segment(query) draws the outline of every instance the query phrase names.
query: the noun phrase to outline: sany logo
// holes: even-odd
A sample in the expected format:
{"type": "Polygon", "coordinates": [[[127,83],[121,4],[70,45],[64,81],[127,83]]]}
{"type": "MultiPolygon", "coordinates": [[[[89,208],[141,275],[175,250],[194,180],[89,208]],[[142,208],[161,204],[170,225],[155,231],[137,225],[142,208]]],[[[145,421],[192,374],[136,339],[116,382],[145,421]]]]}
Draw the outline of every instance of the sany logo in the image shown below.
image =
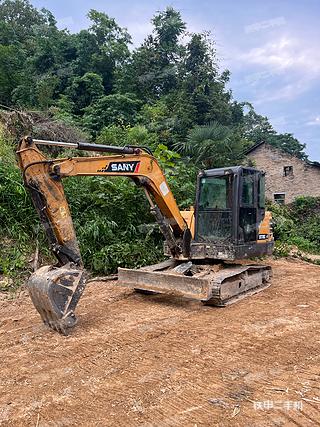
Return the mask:
{"type": "Polygon", "coordinates": [[[113,172],[120,173],[125,172],[134,173],[138,173],[140,166],[140,161],[132,161],[128,162],[111,162],[103,168],[96,171],[99,172],[113,172]]]}

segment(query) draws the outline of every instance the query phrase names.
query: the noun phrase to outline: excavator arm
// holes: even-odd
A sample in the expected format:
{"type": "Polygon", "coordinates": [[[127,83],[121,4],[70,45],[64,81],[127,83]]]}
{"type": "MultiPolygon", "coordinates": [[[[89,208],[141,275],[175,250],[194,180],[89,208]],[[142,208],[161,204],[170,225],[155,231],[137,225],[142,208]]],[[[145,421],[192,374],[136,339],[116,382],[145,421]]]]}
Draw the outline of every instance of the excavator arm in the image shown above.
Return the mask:
{"type": "Polygon", "coordinates": [[[73,326],[75,322],[74,310],[80,298],[85,286],[85,279],[83,273],[81,256],[68,204],[63,189],[62,179],[71,176],[123,176],[131,178],[139,186],[143,188],[151,207],[151,211],[155,217],[164,236],[173,258],[188,258],[190,250],[191,233],[186,222],[182,216],[164,175],[157,161],[147,149],[138,147],[116,147],[104,145],[81,143],[69,143],[39,140],[26,137],[20,141],[17,153],[19,166],[22,172],[25,185],[30,191],[33,202],[44,227],[52,250],[59,262],[61,269],[55,269],[44,267],[36,272],[29,281],[29,289],[31,297],[45,323],[62,333],[66,333],[67,328],[73,326]],[[81,150],[102,152],[112,154],[92,157],[76,157],[53,159],[49,159],[39,150],[38,145],[49,145],[75,148],[81,150]]]}
{"type": "MultiPolygon", "coordinates": [[[[76,157],[57,159],[47,159],[41,151],[37,148],[37,144],[43,144],[54,145],[54,141],[41,141],[26,137],[21,141],[17,152],[19,164],[23,174],[25,186],[30,190],[33,201],[44,226],[53,251],[62,265],[69,261],[81,265],[81,258],[69,208],[63,189],[62,178],[74,176],[123,176],[131,178],[138,186],[142,186],[151,207],[151,211],[154,215],[167,242],[173,256],[178,258],[182,254],[187,258],[190,233],[186,222],[182,216],[164,175],[156,159],[144,149],[136,147],[116,147],[100,145],[79,143],[81,148],[86,150],[122,153],[115,155],[88,157],[76,157]]],[[[56,146],[71,144],[55,142],[56,146]]]]}

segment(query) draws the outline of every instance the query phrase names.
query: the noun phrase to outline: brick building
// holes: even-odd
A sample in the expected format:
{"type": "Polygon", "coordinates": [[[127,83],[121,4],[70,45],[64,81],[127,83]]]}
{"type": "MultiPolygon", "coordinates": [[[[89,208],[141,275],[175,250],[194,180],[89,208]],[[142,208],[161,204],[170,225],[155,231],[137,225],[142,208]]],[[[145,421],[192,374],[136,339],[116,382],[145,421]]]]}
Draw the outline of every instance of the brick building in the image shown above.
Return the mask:
{"type": "Polygon", "coordinates": [[[290,203],[298,196],[320,196],[320,163],[302,160],[262,141],[246,151],[247,157],[253,161],[256,168],[266,171],[266,197],[270,200],[279,203],[290,203]]]}

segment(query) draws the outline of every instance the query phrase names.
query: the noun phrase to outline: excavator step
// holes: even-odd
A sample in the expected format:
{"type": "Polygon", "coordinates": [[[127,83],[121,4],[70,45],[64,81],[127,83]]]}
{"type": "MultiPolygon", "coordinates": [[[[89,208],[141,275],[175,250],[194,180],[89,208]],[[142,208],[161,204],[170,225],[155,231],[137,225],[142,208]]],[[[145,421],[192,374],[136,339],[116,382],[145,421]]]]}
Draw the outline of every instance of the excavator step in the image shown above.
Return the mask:
{"type": "Polygon", "coordinates": [[[150,293],[159,293],[189,298],[201,301],[205,304],[217,306],[225,306],[267,288],[271,283],[272,271],[270,266],[260,265],[213,264],[206,264],[182,263],[172,259],[156,265],[135,269],[118,268],[118,285],[133,288],[139,292],[150,293]]]}

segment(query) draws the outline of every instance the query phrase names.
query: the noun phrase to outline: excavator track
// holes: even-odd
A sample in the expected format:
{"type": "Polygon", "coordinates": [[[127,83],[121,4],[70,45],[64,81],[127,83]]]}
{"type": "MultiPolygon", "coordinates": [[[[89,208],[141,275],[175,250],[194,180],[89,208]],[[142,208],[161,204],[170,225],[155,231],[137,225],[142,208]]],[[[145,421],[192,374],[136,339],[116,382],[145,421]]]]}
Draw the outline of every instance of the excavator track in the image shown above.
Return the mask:
{"type": "Polygon", "coordinates": [[[167,294],[189,298],[198,300],[207,305],[224,307],[253,294],[259,292],[271,285],[272,270],[270,266],[260,265],[250,265],[228,264],[224,263],[218,264],[195,264],[190,261],[182,263],[171,259],[156,265],[133,270],[133,269],[118,268],[118,285],[133,288],[138,291],[167,294]]]}

